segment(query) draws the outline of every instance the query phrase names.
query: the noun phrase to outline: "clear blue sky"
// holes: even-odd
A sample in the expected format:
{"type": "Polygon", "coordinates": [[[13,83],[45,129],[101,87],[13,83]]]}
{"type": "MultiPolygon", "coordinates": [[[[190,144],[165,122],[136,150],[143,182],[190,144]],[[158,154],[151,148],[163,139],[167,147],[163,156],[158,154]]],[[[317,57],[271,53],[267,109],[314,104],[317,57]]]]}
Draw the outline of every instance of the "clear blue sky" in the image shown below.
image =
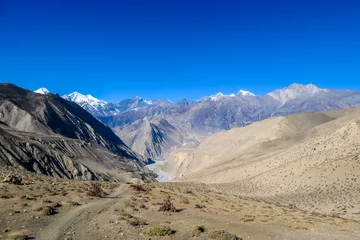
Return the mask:
{"type": "Polygon", "coordinates": [[[147,99],[162,98],[177,100],[183,97],[194,99],[221,91],[227,94],[243,89],[262,94],[274,89],[289,85],[294,82],[303,83],[313,83],[321,87],[360,89],[360,1],[304,0],[259,1],[255,0],[238,1],[154,0],[117,0],[112,1],[72,0],[0,0],[0,81],[13,83],[32,90],[43,87],[60,94],[70,93],[76,90],[83,93],[90,93],[96,97],[109,101],[115,101],[138,95],[147,99]]]}

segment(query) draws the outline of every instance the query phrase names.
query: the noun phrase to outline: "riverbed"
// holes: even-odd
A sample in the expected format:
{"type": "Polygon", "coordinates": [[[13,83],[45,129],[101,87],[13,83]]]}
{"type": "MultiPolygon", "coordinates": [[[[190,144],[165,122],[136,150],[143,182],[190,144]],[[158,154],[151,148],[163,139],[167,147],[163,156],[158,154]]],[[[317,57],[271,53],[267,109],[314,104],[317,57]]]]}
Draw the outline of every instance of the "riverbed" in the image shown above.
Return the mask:
{"type": "Polygon", "coordinates": [[[158,180],[160,182],[169,182],[170,180],[168,174],[162,171],[160,166],[164,163],[164,160],[155,160],[155,163],[146,165],[146,167],[157,174],[159,176],[155,179],[158,180]]]}

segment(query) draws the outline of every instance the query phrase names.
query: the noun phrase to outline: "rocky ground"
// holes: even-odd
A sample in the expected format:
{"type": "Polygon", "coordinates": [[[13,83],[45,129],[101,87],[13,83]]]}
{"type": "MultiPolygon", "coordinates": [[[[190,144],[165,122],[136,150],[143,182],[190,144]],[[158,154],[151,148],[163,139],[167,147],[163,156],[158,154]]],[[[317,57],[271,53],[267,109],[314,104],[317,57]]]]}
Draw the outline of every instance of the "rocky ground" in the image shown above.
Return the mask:
{"type": "Polygon", "coordinates": [[[93,182],[72,180],[64,180],[26,172],[7,167],[1,167],[0,177],[3,179],[10,174],[22,177],[22,184],[0,183],[0,239],[27,239],[19,237],[27,236],[31,239],[65,239],[69,240],[86,239],[236,239],[231,237],[235,236],[244,239],[360,239],[360,223],[352,220],[302,211],[293,206],[281,206],[239,197],[226,192],[221,192],[204,184],[190,183],[164,183],[134,184],[101,182],[102,192],[101,197],[95,197],[87,196],[93,182]]]}

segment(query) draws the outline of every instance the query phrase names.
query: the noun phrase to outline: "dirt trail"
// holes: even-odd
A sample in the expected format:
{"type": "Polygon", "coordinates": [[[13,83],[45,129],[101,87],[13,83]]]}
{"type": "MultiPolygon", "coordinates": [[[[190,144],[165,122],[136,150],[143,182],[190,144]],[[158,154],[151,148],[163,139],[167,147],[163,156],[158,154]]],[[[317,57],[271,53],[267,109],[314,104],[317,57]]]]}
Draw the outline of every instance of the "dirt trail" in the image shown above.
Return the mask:
{"type": "Polygon", "coordinates": [[[100,213],[105,209],[114,204],[126,200],[129,195],[129,190],[127,185],[123,185],[118,188],[111,194],[104,198],[100,198],[100,199],[96,201],[73,209],[62,215],[48,226],[40,231],[35,239],[42,240],[47,240],[51,239],[53,240],[68,239],[72,239],[72,235],[76,234],[75,233],[74,229],[79,229],[75,226],[88,221],[91,217],[100,213]]]}

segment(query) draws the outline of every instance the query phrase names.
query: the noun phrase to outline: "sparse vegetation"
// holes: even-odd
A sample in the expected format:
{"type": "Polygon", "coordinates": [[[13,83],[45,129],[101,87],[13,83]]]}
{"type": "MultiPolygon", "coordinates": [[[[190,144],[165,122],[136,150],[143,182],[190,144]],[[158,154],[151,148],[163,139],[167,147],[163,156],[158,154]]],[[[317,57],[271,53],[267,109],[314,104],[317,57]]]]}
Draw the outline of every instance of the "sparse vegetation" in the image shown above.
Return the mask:
{"type": "Polygon", "coordinates": [[[28,200],[36,200],[36,198],[31,196],[25,195],[24,194],[21,198],[21,199],[28,200]]]}
{"type": "Polygon", "coordinates": [[[129,187],[134,190],[140,192],[144,192],[147,190],[142,186],[144,185],[138,184],[131,184],[129,187]]]}
{"type": "Polygon", "coordinates": [[[6,176],[3,180],[2,182],[4,183],[8,183],[16,185],[21,185],[22,183],[22,178],[20,177],[18,177],[14,175],[10,174],[11,175],[6,176]]]}
{"type": "Polygon", "coordinates": [[[125,212],[126,211],[122,211],[118,214],[121,214],[119,215],[125,218],[132,218],[134,217],[130,214],[125,212]]]}
{"type": "Polygon", "coordinates": [[[135,218],[133,218],[130,220],[128,220],[128,224],[132,225],[130,226],[136,226],[134,227],[140,226],[144,226],[149,224],[144,220],[137,218],[133,217],[135,218]]]}
{"type": "Polygon", "coordinates": [[[195,208],[200,209],[206,208],[206,206],[201,204],[195,204],[195,208]]]}
{"type": "Polygon", "coordinates": [[[168,227],[162,226],[155,226],[153,227],[147,228],[144,233],[148,236],[165,236],[170,235],[175,233],[176,232],[168,227]]]}
{"type": "Polygon", "coordinates": [[[173,202],[172,204],[171,199],[169,195],[164,199],[164,200],[158,211],[164,211],[175,212],[178,210],[173,206],[173,202]]]}
{"type": "Polygon", "coordinates": [[[101,197],[102,193],[101,183],[99,182],[94,182],[90,183],[90,186],[88,190],[87,195],[93,197],[101,197]]]}
{"type": "Polygon", "coordinates": [[[195,227],[194,227],[193,231],[192,229],[191,236],[194,237],[198,237],[207,230],[206,229],[203,225],[199,225],[195,227]]]}
{"type": "Polygon", "coordinates": [[[70,206],[80,206],[81,204],[77,202],[73,201],[70,201],[68,202],[70,206]]]}
{"type": "Polygon", "coordinates": [[[12,236],[11,235],[10,240],[26,240],[30,239],[27,235],[21,234],[17,234],[12,236]]]}
{"type": "Polygon", "coordinates": [[[50,207],[43,207],[42,210],[43,215],[49,216],[50,215],[54,215],[55,213],[54,209],[50,207]]]}
{"type": "Polygon", "coordinates": [[[230,233],[223,230],[216,230],[209,233],[208,238],[212,240],[242,240],[242,239],[235,235],[230,233]]]}
{"type": "Polygon", "coordinates": [[[58,208],[62,206],[60,203],[56,202],[55,203],[51,203],[49,206],[49,207],[54,208],[58,208]]]}

